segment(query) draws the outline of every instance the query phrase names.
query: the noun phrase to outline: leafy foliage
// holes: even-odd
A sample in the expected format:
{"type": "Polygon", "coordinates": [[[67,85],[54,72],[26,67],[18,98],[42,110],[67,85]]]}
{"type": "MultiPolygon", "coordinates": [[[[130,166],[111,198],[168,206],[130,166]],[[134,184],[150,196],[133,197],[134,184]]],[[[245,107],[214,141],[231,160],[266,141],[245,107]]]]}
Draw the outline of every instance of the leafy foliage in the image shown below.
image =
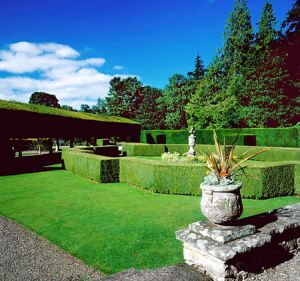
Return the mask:
{"type": "Polygon", "coordinates": [[[233,11],[228,20],[224,35],[225,39],[223,48],[209,66],[204,78],[200,81],[196,91],[191,97],[186,107],[189,125],[194,125],[197,129],[205,128],[254,127],[279,127],[295,125],[299,119],[300,113],[300,101],[299,97],[300,83],[300,63],[298,54],[300,47],[300,39],[299,28],[300,24],[299,7],[299,1],[297,0],[283,24],[286,33],[278,40],[278,33],[275,29],[276,21],[271,3],[266,2],[259,21],[257,33],[255,37],[251,26],[250,13],[245,0],[236,0],[233,11]]]}
{"type": "MultiPolygon", "coordinates": [[[[230,88],[226,90],[227,78],[222,70],[222,61],[220,56],[216,56],[213,61],[209,66],[206,74],[203,80],[200,81],[194,95],[192,95],[190,100],[185,109],[188,117],[188,124],[196,127],[197,128],[215,128],[224,127],[224,128],[233,126],[234,116],[236,109],[236,97],[230,93],[230,88]]],[[[232,82],[231,86],[234,86],[232,82]]]]}
{"type": "Polygon", "coordinates": [[[136,115],[137,110],[141,104],[142,100],[142,82],[138,81],[136,77],[130,77],[123,79],[119,77],[114,77],[110,82],[110,87],[108,95],[106,99],[107,103],[107,106],[109,114],[114,115],[125,117],[130,119],[134,119],[136,115]]]}
{"type": "Polygon", "coordinates": [[[97,101],[97,104],[93,106],[92,107],[92,112],[96,114],[107,114],[107,104],[106,99],[102,98],[99,97],[97,101]]]}
{"type": "Polygon", "coordinates": [[[250,12],[246,5],[246,0],[236,0],[233,12],[230,14],[224,34],[224,48],[223,59],[224,69],[227,73],[232,68],[234,68],[237,74],[241,74],[247,60],[248,54],[251,48],[253,41],[253,32],[251,22],[250,12]]]}
{"type": "Polygon", "coordinates": [[[241,166],[243,163],[257,155],[270,150],[270,148],[266,148],[251,154],[245,153],[237,158],[234,157],[235,143],[237,139],[232,143],[230,147],[226,148],[225,137],[224,140],[224,144],[222,148],[215,130],[214,132],[215,153],[207,155],[207,164],[213,176],[216,177],[217,183],[224,181],[227,184],[234,182],[234,178],[239,170],[244,170],[242,169],[246,168],[241,166]]]}
{"type": "Polygon", "coordinates": [[[261,16],[260,20],[258,24],[258,31],[256,35],[256,42],[258,46],[256,47],[268,47],[271,42],[276,39],[277,35],[275,28],[277,21],[274,15],[272,6],[267,0],[261,14],[261,16]]]}
{"type": "Polygon", "coordinates": [[[204,64],[202,59],[201,58],[199,54],[197,54],[195,61],[195,68],[193,72],[188,72],[188,74],[187,74],[191,79],[195,80],[199,80],[203,79],[205,72],[204,64]]]}
{"type": "Polygon", "coordinates": [[[67,105],[66,105],[62,105],[61,108],[62,109],[70,111],[78,111],[76,110],[71,106],[67,105]]]}
{"type": "Polygon", "coordinates": [[[58,102],[58,100],[55,95],[50,94],[43,92],[36,92],[32,93],[29,100],[29,104],[33,104],[44,105],[46,106],[59,108],[60,106],[58,102]]]}
{"type": "Polygon", "coordinates": [[[144,86],[142,89],[142,95],[143,99],[139,107],[137,108],[135,117],[134,119],[142,125],[142,129],[151,129],[164,128],[164,124],[165,112],[159,106],[159,100],[162,95],[162,90],[148,86],[144,86]]]}
{"type": "Polygon", "coordinates": [[[195,92],[195,83],[188,78],[184,76],[179,74],[174,74],[169,80],[167,87],[163,90],[163,94],[160,99],[159,97],[160,109],[165,108],[166,115],[165,118],[165,124],[166,128],[171,129],[178,129],[187,127],[187,122],[185,110],[185,106],[188,102],[190,98],[191,93],[195,92]]]}

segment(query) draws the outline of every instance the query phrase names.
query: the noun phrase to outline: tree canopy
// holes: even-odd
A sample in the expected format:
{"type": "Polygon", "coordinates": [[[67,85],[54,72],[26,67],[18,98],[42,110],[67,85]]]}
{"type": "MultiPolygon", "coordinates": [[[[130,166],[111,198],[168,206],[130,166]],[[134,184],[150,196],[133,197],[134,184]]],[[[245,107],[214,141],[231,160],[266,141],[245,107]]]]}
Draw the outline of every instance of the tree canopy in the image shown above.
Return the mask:
{"type": "Polygon", "coordinates": [[[50,94],[43,92],[35,92],[33,93],[32,93],[29,100],[29,104],[37,104],[42,105],[59,108],[60,106],[58,102],[58,100],[55,95],[50,94]]]}

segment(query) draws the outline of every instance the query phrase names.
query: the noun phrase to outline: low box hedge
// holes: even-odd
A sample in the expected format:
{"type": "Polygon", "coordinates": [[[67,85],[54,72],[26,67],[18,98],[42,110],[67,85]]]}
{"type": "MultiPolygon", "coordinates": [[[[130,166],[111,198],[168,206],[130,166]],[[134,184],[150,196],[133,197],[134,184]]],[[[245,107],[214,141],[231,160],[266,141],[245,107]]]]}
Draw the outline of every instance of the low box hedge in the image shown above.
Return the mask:
{"type": "MultiPolygon", "coordinates": [[[[203,179],[207,170],[205,164],[189,163],[168,163],[155,160],[142,159],[133,157],[131,158],[125,158],[120,161],[120,181],[128,183],[154,192],[163,193],[195,195],[200,195],[200,191],[199,186],[203,179]]],[[[295,164],[283,163],[283,164],[263,162],[256,162],[247,169],[247,177],[242,176],[243,186],[241,193],[244,198],[251,198],[260,199],[294,194],[294,185],[295,164]]]]}
{"type": "Polygon", "coordinates": [[[163,144],[157,144],[153,145],[151,144],[131,143],[122,143],[122,150],[126,157],[127,156],[158,156],[167,151],[166,148],[167,147],[163,144]]]}
{"type": "Polygon", "coordinates": [[[89,152],[91,151],[84,151],[68,149],[62,151],[62,158],[64,162],[65,169],[79,175],[101,183],[106,183],[119,182],[119,160],[117,159],[91,154],[89,152]]]}
{"type": "MultiPolygon", "coordinates": [[[[105,157],[92,154],[92,150],[74,149],[64,149],[62,155],[66,169],[74,173],[101,183],[116,182],[125,182],[148,190],[154,192],[162,193],[200,195],[199,184],[202,182],[206,172],[205,164],[191,162],[187,163],[169,162],[163,162],[160,160],[151,160],[144,158],[131,157],[115,158],[105,157]]],[[[242,180],[244,185],[241,192],[244,198],[252,198],[259,199],[290,195],[295,192],[300,194],[300,161],[283,161],[277,162],[249,161],[247,171],[247,176],[243,176],[242,180]]],[[[134,148],[133,153],[141,153],[145,156],[152,156],[151,151],[156,153],[166,147],[172,152],[177,151],[187,151],[188,145],[156,145],[157,150],[151,150],[151,145],[133,145],[127,144],[130,149],[134,148]],[[140,148],[147,147],[146,152],[140,148]]],[[[214,150],[214,146],[210,145],[203,147],[200,146],[203,152],[210,152],[214,150]]]]}
{"type": "Polygon", "coordinates": [[[202,164],[192,164],[168,163],[152,160],[141,159],[132,157],[133,158],[124,158],[120,160],[120,182],[125,182],[148,190],[154,192],[161,193],[180,194],[199,195],[199,186],[201,178],[205,175],[206,169],[202,164]]]}

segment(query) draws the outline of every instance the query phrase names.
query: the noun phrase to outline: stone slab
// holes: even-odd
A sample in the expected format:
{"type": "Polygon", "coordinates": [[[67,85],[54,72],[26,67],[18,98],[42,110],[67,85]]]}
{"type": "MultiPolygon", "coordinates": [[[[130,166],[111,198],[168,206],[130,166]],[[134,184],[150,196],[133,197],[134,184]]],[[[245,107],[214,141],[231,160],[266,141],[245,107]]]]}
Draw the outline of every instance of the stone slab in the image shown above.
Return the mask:
{"type": "Polygon", "coordinates": [[[176,232],[176,238],[181,241],[185,243],[189,244],[193,247],[214,257],[223,261],[226,261],[232,259],[238,255],[248,252],[255,248],[263,246],[271,242],[271,236],[267,234],[261,233],[257,233],[253,235],[247,236],[224,244],[198,234],[193,233],[188,230],[182,230],[176,232]]]}
{"type": "Polygon", "coordinates": [[[249,263],[253,263],[259,267],[261,263],[265,263],[264,258],[260,258],[264,251],[276,253],[274,257],[271,256],[269,260],[276,257],[281,258],[286,258],[288,253],[295,253],[300,250],[300,203],[284,207],[273,211],[238,220],[234,226],[227,227],[213,225],[207,222],[197,222],[189,225],[188,228],[176,232],[176,238],[183,242],[183,252],[186,263],[211,276],[215,280],[235,280],[240,276],[245,276],[251,272],[251,267],[249,263]]]}
{"type": "Polygon", "coordinates": [[[205,237],[211,238],[211,239],[224,244],[234,240],[254,234],[256,231],[256,227],[253,225],[245,225],[229,226],[217,225],[207,221],[199,221],[189,225],[188,229],[196,234],[199,234],[205,237]]]}

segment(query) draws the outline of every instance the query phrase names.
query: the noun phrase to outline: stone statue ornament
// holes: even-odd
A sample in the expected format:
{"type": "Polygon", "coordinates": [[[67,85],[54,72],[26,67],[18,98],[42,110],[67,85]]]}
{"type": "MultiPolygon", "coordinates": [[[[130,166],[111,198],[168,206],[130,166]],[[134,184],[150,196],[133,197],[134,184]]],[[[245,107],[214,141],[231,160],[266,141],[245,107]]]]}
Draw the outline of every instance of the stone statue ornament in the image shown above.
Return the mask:
{"type": "Polygon", "coordinates": [[[207,155],[207,165],[209,170],[208,175],[204,178],[204,182],[199,185],[202,191],[202,196],[200,205],[203,215],[207,217],[209,221],[215,224],[228,224],[240,217],[243,211],[243,207],[240,192],[243,184],[236,179],[237,175],[246,167],[240,166],[245,162],[253,157],[270,149],[269,147],[249,155],[245,154],[239,158],[235,157],[234,154],[235,145],[238,135],[229,150],[226,148],[225,139],[223,147],[221,146],[215,131],[214,132],[214,139],[216,151],[215,153],[207,155]]]}
{"type": "Polygon", "coordinates": [[[193,126],[192,126],[189,132],[189,134],[190,134],[188,138],[189,150],[187,153],[188,158],[190,156],[194,156],[196,155],[195,146],[196,141],[195,130],[193,126]]]}

